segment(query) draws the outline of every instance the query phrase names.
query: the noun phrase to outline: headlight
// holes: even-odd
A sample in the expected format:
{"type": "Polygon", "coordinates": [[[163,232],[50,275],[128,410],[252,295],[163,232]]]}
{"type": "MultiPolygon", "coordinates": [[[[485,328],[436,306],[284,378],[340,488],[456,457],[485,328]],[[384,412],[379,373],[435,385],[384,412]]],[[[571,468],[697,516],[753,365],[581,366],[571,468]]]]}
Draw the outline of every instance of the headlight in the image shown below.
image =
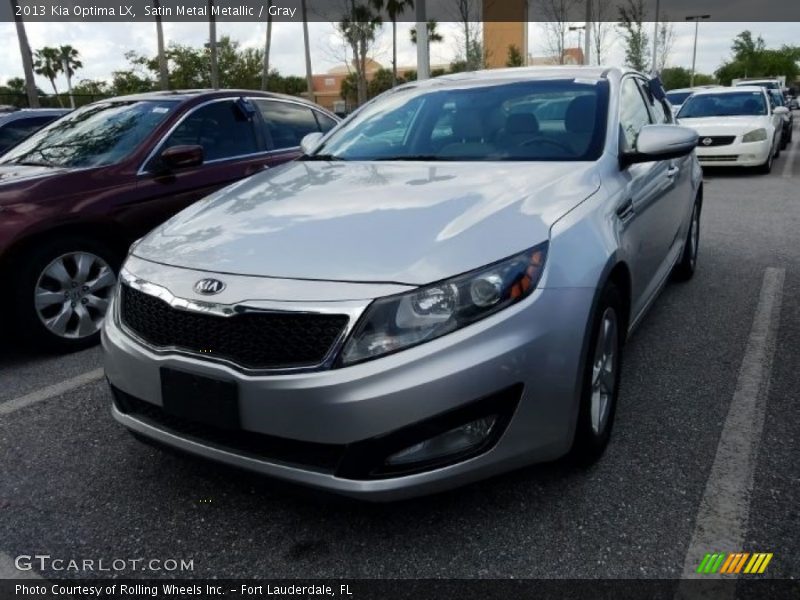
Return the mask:
{"type": "Polygon", "coordinates": [[[763,141],[767,139],[767,131],[763,128],[759,128],[761,129],[754,130],[744,135],[742,140],[744,144],[745,143],[763,141]]]}
{"type": "Polygon", "coordinates": [[[546,242],[529,250],[489,266],[403,294],[375,300],[368,308],[346,344],[341,359],[344,366],[350,365],[408,348],[439,337],[489,316],[529,296],[539,282],[545,263],[547,247],[546,242]]]}

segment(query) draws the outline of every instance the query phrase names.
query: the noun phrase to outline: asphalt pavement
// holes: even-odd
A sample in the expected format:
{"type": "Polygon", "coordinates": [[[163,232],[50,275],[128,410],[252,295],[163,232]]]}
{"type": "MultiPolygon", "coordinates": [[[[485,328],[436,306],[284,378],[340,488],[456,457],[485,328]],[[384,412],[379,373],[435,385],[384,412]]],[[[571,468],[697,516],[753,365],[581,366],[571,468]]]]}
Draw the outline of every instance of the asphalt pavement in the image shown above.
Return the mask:
{"type": "MultiPolygon", "coordinates": [[[[193,570],[167,574],[197,577],[387,577],[674,578],[693,569],[696,552],[735,551],[775,553],[763,577],[800,578],[800,418],[800,130],[793,145],[781,154],[770,176],[720,170],[706,172],[699,269],[692,282],[669,284],[625,349],[621,396],[613,439],[603,459],[591,469],[579,469],[560,462],[539,465],[436,496],[383,505],[366,504],[303,489],[155,449],[138,442],[113,421],[109,412],[110,395],[98,370],[103,363],[99,348],[63,357],[26,354],[10,346],[0,352],[0,575],[14,574],[8,557],[46,553],[53,558],[102,559],[192,560],[193,570]]],[[[78,577],[93,574],[37,567],[33,571],[44,577],[78,577]]],[[[156,576],[125,568],[96,576],[156,576]]]]}

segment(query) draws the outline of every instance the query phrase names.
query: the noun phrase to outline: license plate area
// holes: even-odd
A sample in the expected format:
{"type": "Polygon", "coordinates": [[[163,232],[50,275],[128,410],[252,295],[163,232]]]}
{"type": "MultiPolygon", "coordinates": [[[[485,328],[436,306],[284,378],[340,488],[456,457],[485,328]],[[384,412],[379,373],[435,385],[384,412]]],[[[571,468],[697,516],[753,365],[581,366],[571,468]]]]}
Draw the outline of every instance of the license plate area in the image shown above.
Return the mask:
{"type": "Polygon", "coordinates": [[[169,368],[161,368],[160,373],[163,409],[167,413],[179,418],[225,429],[241,429],[238,400],[238,389],[236,383],[232,381],[219,380],[169,368]]]}

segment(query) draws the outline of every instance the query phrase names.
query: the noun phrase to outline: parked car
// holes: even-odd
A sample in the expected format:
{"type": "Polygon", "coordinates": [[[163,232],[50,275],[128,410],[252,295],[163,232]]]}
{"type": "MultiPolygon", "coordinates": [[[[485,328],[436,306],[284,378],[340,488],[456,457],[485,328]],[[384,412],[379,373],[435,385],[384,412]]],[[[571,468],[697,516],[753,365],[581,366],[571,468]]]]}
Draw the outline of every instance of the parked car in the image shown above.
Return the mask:
{"type": "Polygon", "coordinates": [[[800,109],[800,104],[798,103],[798,99],[795,97],[791,97],[788,101],[788,107],[792,110],[796,110],[800,109]]]}
{"type": "Polygon", "coordinates": [[[44,348],[75,349],[98,342],[100,326],[116,281],[116,273],[130,243],[189,204],[226,185],[299,156],[300,140],[310,132],[327,132],[338,122],[333,114],[297,98],[257,92],[227,91],[160,92],[105,100],[83,107],[44,128],[0,158],[0,271],[12,291],[3,298],[8,305],[0,326],[17,325],[26,340],[44,348]]]}
{"type": "Polygon", "coordinates": [[[0,115],[0,155],[38,130],[69,112],[65,109],[24,109],[0,115]]]}
{"type": "Polygon", "coordinates": [[[787,111],[783,116],[783,125],[781,139],[781,149],[785,149],[792,140],[793,136],[793,115],[783,95],[783,93],[778,90],[768,90],[771,100],[771,105],[773,109],[777,107],[786,107],[787,111]]]}
{"type": "Polygon", "coordinates": [[[666,97],[673,109],[673,114],[677,114],[683,104],[694,92],[698,88],[685,88],[681,89],[670,90],[666,92],[666,97]]]}
{"type": "Polygon", "coordinates": [[[755,167],[765,174],[771,171],[774,159],[780,152],[784,117],[788,110],[784,107],[772,107],[768,95],[767,89],[759,86],[741,86],[730,88],[719,88],[697,91],[682,107],[677,116],[679,123],[694,129],[700,134],[697,155],[702,166],[755,167]]]}
{"type": "Polygon", "coordinates": [[[437,491],[570,452],[580,462],[596,461],[609,441],[618,397],[622,347],[672,273],[687,279],[696,271],[703,175],[695,157],[696,132],[674,125],[658,88],[641,75],[617,69],[563,67],[498,70],[445,76],[398,87],[367,104],[329,135],[312,134],[305,139],[306,157],[236,184],[188,208],[135,244],[123,267],[119,290],[104,326],[105,371],[114,394],[113,416],[140,438],[253,471],[354,496],[391,499],[437,491]],[[533,112],[542,100],[570,102],[560,118],[541,125],[533,112]]]}

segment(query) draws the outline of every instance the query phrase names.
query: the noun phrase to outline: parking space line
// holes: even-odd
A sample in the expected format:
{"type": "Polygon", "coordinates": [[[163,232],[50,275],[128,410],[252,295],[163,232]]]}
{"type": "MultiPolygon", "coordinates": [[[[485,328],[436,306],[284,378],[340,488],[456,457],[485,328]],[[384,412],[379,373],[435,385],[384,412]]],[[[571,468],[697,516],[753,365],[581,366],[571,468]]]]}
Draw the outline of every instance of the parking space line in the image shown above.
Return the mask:
{"type": "Polygon", "coordinates": [[[30,393],[7,401],[0,404],[0,416],[7,415],[20,409],[65,393],[103,378],[104,371],[101,367],[84,373],[72,378],[40,389],[30,393]]]}
{"type": "MultiPolygon", "coordinates": [[[[764,275],[757,308],[740,368],[734,394],[723,427],[715,458],[697,514],[693,535],[686,554],[683,572],[683,578],[701,577],[695,571],[707,552],[721,551],[734,552],[742,549],[749,517],[750,501],[759,444],[763,428],[773,359],[775,351],[785,273],[785,269],[768,268],[764,275]]],[[[679,593],[679,598],[689,589],[685,587],[679,593]]],[[[708,579],[716,576],[704,574],[703,578],[708,579]]]]}
{"type": "Polygon", "coordinates": [[[14,565],[14,560],[7,554],[0,552],[0,580],[19,579],[45,579],[33,570],[27,571],[19,571],[14,565]]]}

